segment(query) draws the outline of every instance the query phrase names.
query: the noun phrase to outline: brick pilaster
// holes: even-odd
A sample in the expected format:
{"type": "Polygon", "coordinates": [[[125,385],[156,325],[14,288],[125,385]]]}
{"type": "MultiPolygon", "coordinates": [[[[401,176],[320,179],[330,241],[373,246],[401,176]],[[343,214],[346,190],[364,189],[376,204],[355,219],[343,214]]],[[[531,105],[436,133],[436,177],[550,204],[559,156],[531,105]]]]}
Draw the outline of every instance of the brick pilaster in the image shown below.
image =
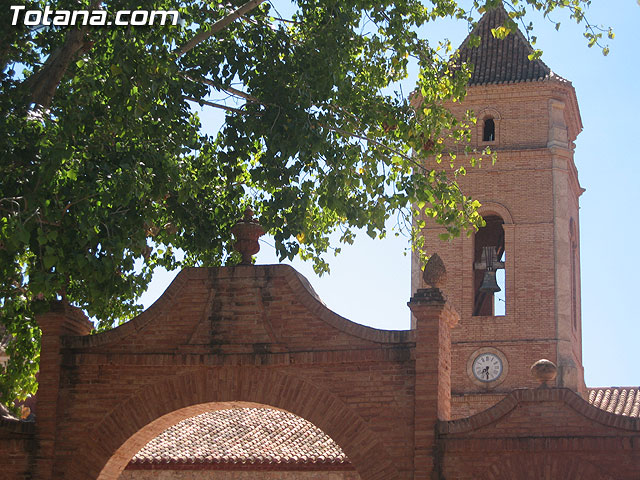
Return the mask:
{"type": "Polygon", "coordinates": [[[416,320],[416,346],[415,350],[416,376],[414,422],[415,427],[414,442],[414,479],[439,478],[435,461],[436,433],[437,420],[446,420],[450,419],[451,403],[451,343],[450,330],[459,320],[458,314],[438,288],[418,289],[408,304],[416,320]]]}
{"type": "Polygon", "coordinates": [[[60,388],[63,354],[62,337],[72,335],[86,335],[92,330],[92,325],[80,310],[62,302],[52,302],[49,312],[37,316],[37,322],[42,331],[39,378],[39,384],[37,396],[36,435],[38,446],[35,479],[48,480],[54,478],[53,470],[58,421],[62,418],[64,406],[60,400],[60,388]]]}

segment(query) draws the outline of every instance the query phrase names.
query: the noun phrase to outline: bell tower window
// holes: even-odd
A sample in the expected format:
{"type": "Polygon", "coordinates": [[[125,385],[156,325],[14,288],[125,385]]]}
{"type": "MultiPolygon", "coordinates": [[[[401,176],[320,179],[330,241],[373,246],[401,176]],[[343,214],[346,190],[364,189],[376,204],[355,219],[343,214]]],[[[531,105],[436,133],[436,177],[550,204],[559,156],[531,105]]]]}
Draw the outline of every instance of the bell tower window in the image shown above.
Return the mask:
{"type": "Polygon", "coordinates": [[[483,133],[483,142],[491,142],[495,141],[495,122],[493,118],[489,117],[484,120],[483,133]]]}
{"type": "Polygon", "coordinates": [[[486,225],[477,231],[474,241],[474,295],[473,316],[504,316],[506,311],[505,280],[504,270],[506,257],[505,247],[504,220],[498,216],[492,215],[484,218],[486,225]]]}

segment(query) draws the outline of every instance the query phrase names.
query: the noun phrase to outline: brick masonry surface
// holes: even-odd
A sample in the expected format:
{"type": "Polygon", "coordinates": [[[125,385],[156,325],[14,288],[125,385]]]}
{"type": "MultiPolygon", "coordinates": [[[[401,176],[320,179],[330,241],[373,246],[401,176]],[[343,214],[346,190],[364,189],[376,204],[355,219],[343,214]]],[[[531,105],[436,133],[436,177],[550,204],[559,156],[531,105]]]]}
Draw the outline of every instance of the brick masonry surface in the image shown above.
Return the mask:
{"type": "Polygon", "coordinates": [[[23,479],[33,468],[33,464],[35,457],[36,446],[34,433],[35,425],[31,423],[23,423],[16,421],[11,421],[0,419],[0,472],[2,472],[2,476],[8,479],[23,479]]]}
{"type": "Polygon", "coordinates": [[[414,365],[412,357],[414,332],[382,332],[348,322],[324,307],[294,270],[284,266],[184,270],[158,302],[140,317],[108,333],[93,336],[59,337],[59,330],[48,324],[62,319],[62,314],[45,316],[41,321],[44,334],[43,360],[59,369],[59,377],[41,378],[40,397],[50,402],[39,402],[39,420],[44,412],[61,412],[57,422],[52,420],[46,431],[39,432],[45,449],[35,465],[38,478],[115,478],[140,447],[176,421],[204,411],[232,406],[265,405],[282,408],[311,421],[339,443],[358,472],[368,478],[400,478],[412,469],[414,365]]]}
{"type": "Polygon", "coordinates": [[[138,450],[170,425],[203,412],[226,408],[266,406],[286,410],[310,421],[333,439],[343,450],[361,479],[477,478],[477,471],[489,472],[483,478],[520,478],[524,467],[534,468],[527,458],[540,459],[535,468],[543,469],[547,458],[556,458],[553,468],[560,472],[587,471],[592,475],[564,477],[635,479],[640,465],[640,420],[601,411],[567,388],[517,389],[489,410],[467,418],[451,421],[451,335],[458,327],[458,314],[437,288],[417,291],[409,304],[417,324],[412,331],[380,331],[351,323],[326,308],[296,271],[286,265],[185,269],[150,309],[118,329],[98,335],[87,335],[86,322],[74,309],[57,304],[50,313],[37,318],[43,331],[42,367],[35,425],[3,420],[0,426],[0,469],[7,480],[28,479],[46,480],[117,479],[138,450]]]}

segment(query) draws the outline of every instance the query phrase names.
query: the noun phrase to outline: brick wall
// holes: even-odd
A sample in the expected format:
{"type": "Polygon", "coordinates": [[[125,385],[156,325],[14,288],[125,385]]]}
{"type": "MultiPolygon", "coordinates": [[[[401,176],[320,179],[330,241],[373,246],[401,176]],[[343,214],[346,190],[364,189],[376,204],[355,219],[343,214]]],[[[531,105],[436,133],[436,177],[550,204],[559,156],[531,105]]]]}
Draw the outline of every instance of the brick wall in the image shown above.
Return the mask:
{"type": "Polygon", "coordinates": [[[0,417],[0,470],[2,478],[21,480],[26,480],[31,478],[30,474],[37,451],[34,433],[34,424],[2,419],[0,417]]]}
{"type": "Polygon", "coordinates": [[[555,454],[559,473],[569,478],[608,478],[589,473],[601,471],[616,479],[631,479],[640,468],[640,420],[601,412],[567,389],[550,388],[514,390],[495,406],[469,418],[447,421],[452,406],[465,403],[451,394],[450,372],[456,368],[449,342],[459,316],[437,288],[418,291],[409,304],[416,321],[415,331],[381,331],[353,324],[326,309],[295,271],[285,266],[185,269],[156,304],[136,319],[110,332],[92,336],[83,334],[87,322],[72,309],[55,305],[51,312],[38,318],[43,330],[43,368],[40,374],[37,423],[31,425],[19,444],[0,427],[0,464],[7,480],[29,478],[35,480],[117,480],[133,455],[147,442],[178,421],[209,410],[262,405],[287,410],[312,422],[340,445],[362,480],[437,478],[476,479],[478,472],[493,472],[486,479],[525,478],[522,464],[538,473],[555,454]],[[571,455],[584,461],[566,464],[571,455]],[[575,468],[586,476],[568,475],[575,468]]]}
{"type": "Polygon", "coordinates": [[[439,425],[444,478],[461,480],[536,479],[575,479],[628,480],[637,479],[640,464],[639,423],[637,419],[609,414],[590,405],[574,392],[560,388],[539,388],[512,392],[495,406],[470,418],[443,422],[439,425]]]}
{"type": "Polygon", "coordinates": [[[339,443],[362,478],[403,478],[413,470],[414,374],[413,332],[384,332],[353,324],[333,313],[318,300],[294,270],[285,266],[248,267],[213,269],[189,269],[182,272],[160,300],[138,318],[106,334],[62,339],[64,352],[50,360],[59,364],[59,382],[53,379],[41,385],[59,393],[57,424],[48,424],[41,437],[55,439],[55,456],[41,462],[38,478],[116,478],[134,454],[151,438],[181,419],[206,411],[231,406],[260,404],[284,409],[308,419],[339,443]]]}

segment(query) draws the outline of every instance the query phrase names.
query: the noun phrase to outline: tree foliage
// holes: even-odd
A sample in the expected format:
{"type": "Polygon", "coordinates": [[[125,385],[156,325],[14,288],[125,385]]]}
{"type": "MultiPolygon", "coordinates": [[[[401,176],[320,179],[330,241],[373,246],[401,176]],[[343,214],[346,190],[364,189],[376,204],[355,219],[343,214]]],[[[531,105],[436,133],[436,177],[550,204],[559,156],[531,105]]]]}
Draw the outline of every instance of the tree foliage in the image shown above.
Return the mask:
{"type": "MultiPolygon", "coordinates": [[[[327,270],[324,256],[331,248],[328,235],[341,228],[343,242],[352,243],[354,229],[364,228],[373,237],[386,235],[385,222],[393,215],[410,218],[412,205],[420,208],[456,235],[483,222],[474,210],[479,204],[461,193],[452,177],[424,169],[418,157],[442,154],[446,145],[467,140],[469,120],[454,119],[443,104],[462,99],[469,70],[449,55],[450,45],[431,43],[418,32],[439,18],[452,17],[469,23],[497,0],[468,2],[468,11],[455,1],[300,0],[284,10],[294,13],[286,18],[268,2],[139,0],[135,9],[179,11],[182,21],[178,26],[77,27],[9,25],[12,15],[4,11],[0,40],[0,258],[2,325],[11,339],[7,348],[12,360],[1,374],[3,401],[34,393],[39,333],[34,317],[48,300],[62,297],[99,319],[99,330],[129,318],[140,310],[136,302],[157,266],[212,265],[236,261],[230,250],[230,229],[248,203],[272,236],[282,259],[298,255],[313,260],[318,271],[327,270]],[[193,104],[226,110],[226,123],[216,135],[205,134],[193,104]],[[420,101],[393,87],[407,77],[411,62],[420,68],[416,86],[420,101]],[[185,252],[184,260],[175,258],[178,248],[185,252]]],[[[54,2],[38,0],[26,3],[27,9],[106,9],[111,17],[118,10],[135,8],[129,1],[65,0],[54,2]]],[[[513,0],[515,22],[528,7],[548,13],[565,6],[581,22],[587,0],[513,0]]]]}

